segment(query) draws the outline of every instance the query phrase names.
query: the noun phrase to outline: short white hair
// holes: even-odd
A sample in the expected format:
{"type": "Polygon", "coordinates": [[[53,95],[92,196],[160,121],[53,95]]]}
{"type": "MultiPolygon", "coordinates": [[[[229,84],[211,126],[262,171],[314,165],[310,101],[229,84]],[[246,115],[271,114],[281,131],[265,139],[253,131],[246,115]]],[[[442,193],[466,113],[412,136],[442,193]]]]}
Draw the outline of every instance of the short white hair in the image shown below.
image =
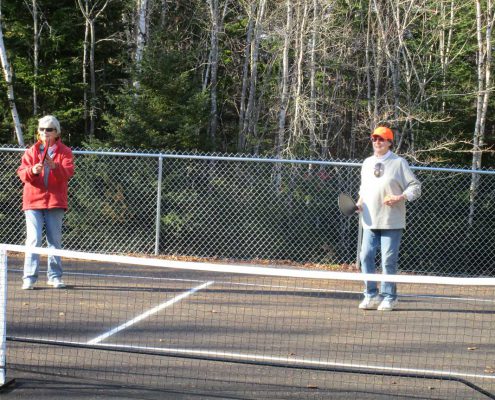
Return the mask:
{"type": "Polygon", "coordinates": [[[46,115],[38,120],[38,128],[42,127],[47,128],[55,128],[58,134],[60,135],[61,131],[60,123],[56,117],[52,115],[46,115]]]}

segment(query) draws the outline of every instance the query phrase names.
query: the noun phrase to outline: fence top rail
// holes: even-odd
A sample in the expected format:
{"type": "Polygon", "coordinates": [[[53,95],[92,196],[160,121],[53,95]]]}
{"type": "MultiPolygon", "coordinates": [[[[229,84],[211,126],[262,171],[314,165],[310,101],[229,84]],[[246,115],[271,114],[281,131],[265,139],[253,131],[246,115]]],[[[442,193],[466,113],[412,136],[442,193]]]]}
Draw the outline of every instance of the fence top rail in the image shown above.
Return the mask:
{"type": "MultiPolygon", "coordinates": [[[[362,162],[333,161],[313,160],[291,159],[262,158],[258,157],[226,156],[201,155],[183,154],[153,153],[100,151],[80,150],[72,150],[75,155],[93,155],[123,157],[135,157],[165,159],[186,159],[195,160],[218,161],[253,162],[312,165],[351,167],[362,167],[362,162]]],[[[411,165],[411,169],[418,171],[447,172],[451,173],[470,174],[495,175],[495,170],[482,170],[462,168],[433,167],[419,166],[411,165]]],[[[21,148],[0,147],[0,152],[23,152],[27,149],[21,148]]]]}

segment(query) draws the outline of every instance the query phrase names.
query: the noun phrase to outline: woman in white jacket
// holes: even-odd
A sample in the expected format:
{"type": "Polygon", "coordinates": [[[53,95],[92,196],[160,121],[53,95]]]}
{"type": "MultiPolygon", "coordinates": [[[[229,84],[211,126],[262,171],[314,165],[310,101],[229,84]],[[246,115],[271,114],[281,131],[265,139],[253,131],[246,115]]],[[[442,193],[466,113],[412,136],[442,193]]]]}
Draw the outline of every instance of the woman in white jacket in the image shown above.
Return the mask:
{"type": "MultiPolygon", "coordinates": [[[[358,204],[363,230],[363,236],[360,257],[362,273],[373,274],[376,270],[375,260],[378,247],[381,247],[382,273],[391,275],[396,273],[401,237],[406,224],[406,201],[413,201],[421,195],[421,184],[411,170],[406,160],[393,153],[390,149],[393,143],[394,135],[392,130],[386,127],[377,127],[371,135],[374,154],[364,161],[361,171],[361,183],[358,204]]],[[[396,283],[382,282],[379,292],[376,281],[365,281],[364,301],[359,304],[359,309],[377,309],[383,311],[392,311],[397,305],[397,298],[396,283]]]]}

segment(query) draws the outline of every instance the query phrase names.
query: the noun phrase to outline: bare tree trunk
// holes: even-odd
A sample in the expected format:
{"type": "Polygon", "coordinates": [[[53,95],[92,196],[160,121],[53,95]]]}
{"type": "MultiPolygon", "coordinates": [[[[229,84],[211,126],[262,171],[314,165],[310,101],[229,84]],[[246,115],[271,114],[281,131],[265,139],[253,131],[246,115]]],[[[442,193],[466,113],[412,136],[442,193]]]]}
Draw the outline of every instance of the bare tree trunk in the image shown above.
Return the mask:
{"type": "MultiPolygon", "coordinates": [[[[442,74],[442,87],[444,91],[447,86],[447,69],[450,62],[450,55],[452,43],[453,30],[454,18],[454,0],[451,0],[447,19],[447,14],[446,9],[442,1],[440,4],[442,19],[442,28],[440,34],[440,42],[439,46],[440,50],[440,58],[442,74]]],[[[443,99],[441,109],[445,113],[446,103],[445,99],[443,99]]]]}
{"type": "MultiPolygon", "coordinates": [[[[391,10],[392,16],[396,24],[397,41],[395,41],[391,50],[388,49],[389,43],[384,40],[387,51],[388,59],[392,76],[393,100],[393,120],[396,126],[399,120],[400,100],[400,86],[401,78],[400,61],[401,63],[400,54],[401,42],[402,38],[401,17],[399,6],[395,4],[395,9],[391,10]]],[[[399,151],[403,143],[403,132],[397,130],[395,134],[395,138],[397,145],[397,151],[399,151]]]]}
{"type": "MultiPolygon", "coordinates": [[[[132,20],[126,12],[123,12],[121,15],[123,26],[123,32],[125,37],[126,49],[128,54],[129,60],[135,60],[135,37],[131,31],[134,25],[135,25],[132,20]]],[[[132,78],[131,76],[129,82],[132,86],[132,78]]]]}
{"type": "Polygon", "coordinates": [[[17,139],[19,145],[24,146],[24,141],[23,134],[14,96],[13,84],[12,77],[13,79],[12,69],[8,61],[7,55],[4,43],[3,36],[3,31],[2,24],[3,18],[1,8],[1,0],[0,1],[0,61],[2,66],[3,72],[7,87],[7,95],[10,109],[13,120],[15,131],[17,139]]]}
{"type": "Polygon", "coordinates": [[[240,153],[245,150],[246,142],[245,119],[247,90],[249,78],[248,74],[249,72],[250,58],[254,25],[254,15],[256,11],[256,1],[253,0],[250,10],[249,21],[247,29],[247,33],[246,46],[244,50],[244,58],[240,104],[239,109],[239,127],[237,149],[240,153]]]}
{"type": "MultiPolygon", "coordinates": [[[[296,80],[295,87],[294,101],[295,103],[294,107],[293,130],[292,134],[294,142],[299,141],[302,136],[301,108],[302,106],[303,80],[303,60],[305,52],[304,40],[305,36],[306,24],[308,13],[308,5],[307,0],[304,0],[304,4],[302,13],[299,17],[298,24],[299,31],[297,36],[296,51],[297,59],[295,75],[296,80]]],[[[298,7],[298,14],[300,11],[300,7],[298,7]]]]}
{"type": "Polygon", "coordinates": [[[373,61],[374,77],[374,95],[373,93],[374,103],[372,124],[371,128],[375,127],[381,119],[379,114],[380,98],[380,88],[382,77],[381,71],[383,66],[384,61],[383,52],[384,54],[383,44],[381,36],[377,35],[375,38],[376,42],[375,47],[371,46],[374,53],[373,61]]]}
{"type": "Polygon", "coordinates": [[[247,133],[247,135],[256,139],[254,132],[254,128],[257,122],[255,114],[255,102],[257,91],[258,69],[259,49],[262,30],[262,23],[264,16],[266,0],[260,0],[260,2],[255,23],[254,36],[254,42],[251,47],[250,65],[251,67],[250,83],[249,94],[244,122],[243,130],[247,133]]]}
{"type": "Polygon", "coordinates": [[[318,36],[316,31],[320,28],[319,19],[319,14],[320,10],[318,0],[313,0],[313,17],[311,38],[309,51],[310,53],[310,103],[309,132],[310,152],[311,156],[316,155],[317,149],[316,131],[317,115],[316,80],[316,44],[318,36]]]}
{"type": "Polygon", "coordinates": [[[86,67],[87,41],[88,29],[89,31],[89,64],[90,84],[89,117],[89,139],[94,139],[97,111],[97,95],[96,84],[95,61],[95,52],[96,42],[95,23],[99,16],[100,16],[111,1],[109,0],[95,1],[91,6],[89,0],[76,0],[86,22],[85,41],[83,60],[83,83],[86,78],[86,67]],[[96,8],[101,5],[99,9],[96,8]]]}
{"type": "MultiPolygon", "coordinates": [[[[259,101],[257,103],[253,120],[256,122],[253,125],[253,135],[256,139],[253,144],[252,148],[253,154],[259,155],[260,146],[262,138],[258,131],[258,121],[260,121],[260,115],[262,107],[262,100],[265,96],[266,91],[269,84],[269,80],[263,80],[263,84],[259,93],[258,97],[259,101]]],[[[271,72],[273,67],[273,62],[270,62],[266,71],[265,70],[266,76],[271,76],[271,72]]],[[[267,126],[268,122],[266,119],[265,125],[262,131],[265,132],[267,131],[267,126]]]]}
{"type": "Polygon", "coordinates": [[[161,11],[160,26],[162,30],[164,30],[166,25],[166,18],[168,10],[168,7],[167,0],[161,0],[161,11]]]}
{"type": "Polygon", "coordinates": [[[204,93],[207,89],[209,85],[210,75],[211,63],[211,59],[212,55],[210,50],[208,53],[208,59],[206,63],[206,67],[204,71],[203,76],[202,90],[204,93]]]}
{"type": "Polygon", "coordinates": [[[134,86],[138,91],[140,87],[140,80],[141,66],[146,42],[147,38],[147,26],[148,28],[147,16],[148,0],[138,0],[138,4],[136,34],[136,45],[135,62],[136,78],[134,82],[134,86]]]}
{"type": "Polygon", "coordinates": [[[210,149],[215,151],[216,145],[216,138],[218,126],[218,104],[217,96],[219,49],[219,30],[220,26],[219,5],[219,0],[208,0],[210,8],[211,22],[210,51],[211,57],[210,64],[211,68],[210,73],[210,112],[209,135],[210,149]]]}
{"type": "MultiPolygon", "coordinates": [[[[89,20],[85,17],[85,29],[83,47],[82,77],[83,79],[83,108],[84,130],[85,136],[89,136],[89,120],[88,97],[88,84],[87,79],[88,71],[88,57],[89,39],[90,27],[89,20]]],[[[85,13],[89,16],[89,0],[84,0],[85,13]]]]}
{"type": "MultiPolygon", "coordinates": [[[[401,83],[405,83],[406,88],[409,88],[408,60],[404,55],[405,45],[403,41],[404,35],[404,26],[408,25],[409,15],[407,8],[407,2],[400,4],[394,4],[391,12],[392,18],[395,23],[395,32],[396,40],[392,40],[392,49],[388,50],[390,68],[392,76],[393,100],[393,119],[395,126],[398,126],[400,118],[401,98],[401,83]],[[406,72],[403,78],[401,67],[402,65],[406,72]],[[401,10],[403,6],[406,10],[401,10]]],[[[405,138],[405,129],[397,129],[395,134],[396,146],[396,151],[400,152],[404,144],[405,138]]],[[[406,116],[403,128],[407,127],[409,116],[406,116]]],[[[409,98],[410,91],[406,89],[405,97],[409,98]]]]}
{"type": "Polygon", "coordinates": [[[33,91],[33,114],[35,117],[38,113],[37,90],[37,82],[39,67],[39,34],[38,13],[37,0],[32,0],[33,31],[33,72],[34,76],[33,91]]]}
{"type": "Polygon", "coordinates": [[[95,129],[96,109],[97,96],[96,91],[96,86],[95,63],[95,26],[94,19],[92,19],[89,24],[90,32],[90,58],[89,62],[90,72],[90,121],[89,138],[92,139],[94,138],[95,129]]]}
{"type": "MultiPolygon", "coordinates": [[[[477,76],[478,80],[477,103],[477,114],[473,138],[473,145],[472,168],[473,171],[481,168],[482,154],[482,149],[484,145],[484,141],[486,124],[486,116],[490,94],[491,78],[491,73],[492,35],[492,30],[495,16],[491,0],[487,0],[486,5],[486,11],[482,12],[480,0],[476,0],[476,17],[478,50],[477,53],[477,76]],[[485,34],[483,39],[483,26],[485,26],[485,34]]],[[[475,203],[479,182],[479,174],[473,173],[472,176],[470,190],[470,205],[469,222],[470,226],[474,222],[475,210],[475,203]]]]}
{"type": "Polygon", "coordinates": [[[367,23],[366,37],[365,54],[366,79],[367,89],[367,107],[368,119],[374,121],[374,117],[375,113],[372,107],[372,83],[371,74],[373,66],[372,65],[371,56],[370,56],[373,52],[372,48],[371,21],[371,12],[372,2],[369,2],[368,6],[367,15],[368,16],[367,23]]]}
{"type": "Polygon", "coordinates": [[[280,108],[278,120],[278,134],[275,152],[277,158],[280,158],[285,144],[286,117],[289,99],[289,93],[288,89],[289,85],[289,55],[291,40],[290,40],[292,25],[292,0],[286,0],[286,27],[284,37],[284,42],[282,66],[281,91],[280,108]]]}

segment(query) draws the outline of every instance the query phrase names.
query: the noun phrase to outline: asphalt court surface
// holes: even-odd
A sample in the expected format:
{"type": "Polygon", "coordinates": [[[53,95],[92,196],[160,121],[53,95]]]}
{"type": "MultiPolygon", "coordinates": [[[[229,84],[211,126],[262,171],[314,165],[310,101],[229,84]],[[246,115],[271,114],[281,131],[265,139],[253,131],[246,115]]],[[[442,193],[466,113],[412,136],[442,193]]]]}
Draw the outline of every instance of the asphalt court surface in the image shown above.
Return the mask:
{"type": "Polygon", "coordinates": [[[380,376],[353,373],[365,369],[421,374],[453,374],[474,383],[491,392],[495,392],[495,347],[493,331],[495,297],[492,288],[427,287],[414,285],[399,285],[400,307],[392,313],[357,310],[362,283],[224,274],[64,260],[68,290],[55,290],[47,287],[43,275],[33,291],[20,291],[22,260],[14,258],[9,262],[7,336],[116,347],[125,351],[144,350],[168,356],[146,355],[7,341],[8,363],[24,383],[7,395],[18,396],[42,377],[66,384],[87,389],[89,394],[94,384],[95,396],[99,396],[96,382],[109,391],[123,384],[131,397],[135,386],[158,398],[204,398],[309,398],[406,398],[488,398],[459,383],[422,379],[380,376]],[[298,363],[350,370],[350,372],[311,371],[182,358],[183,355],[204,358],[240,359],[274,363],[298,363]]]}

